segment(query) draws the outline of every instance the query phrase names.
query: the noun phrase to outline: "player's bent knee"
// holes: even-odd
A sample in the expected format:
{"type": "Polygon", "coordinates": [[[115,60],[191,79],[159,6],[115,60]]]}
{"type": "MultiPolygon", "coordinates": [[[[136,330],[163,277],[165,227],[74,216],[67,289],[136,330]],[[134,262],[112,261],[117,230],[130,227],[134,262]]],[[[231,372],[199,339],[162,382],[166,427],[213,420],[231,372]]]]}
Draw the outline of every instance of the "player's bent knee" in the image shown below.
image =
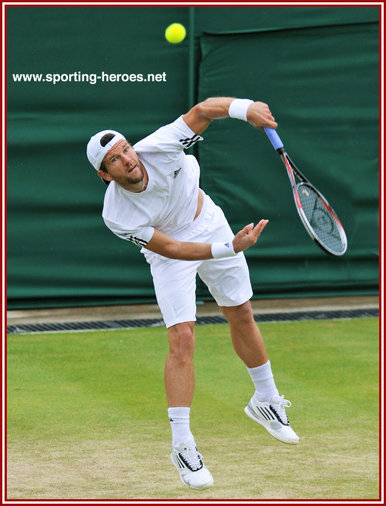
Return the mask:
{"type": "Polygon", "coordinates": [[[254,321],[253,314],[251,306],[250,301],[248,301],[238,306],[228,307],[221,307],[222,312],[227,319],[230,324],[246,324],[254,321]]]}

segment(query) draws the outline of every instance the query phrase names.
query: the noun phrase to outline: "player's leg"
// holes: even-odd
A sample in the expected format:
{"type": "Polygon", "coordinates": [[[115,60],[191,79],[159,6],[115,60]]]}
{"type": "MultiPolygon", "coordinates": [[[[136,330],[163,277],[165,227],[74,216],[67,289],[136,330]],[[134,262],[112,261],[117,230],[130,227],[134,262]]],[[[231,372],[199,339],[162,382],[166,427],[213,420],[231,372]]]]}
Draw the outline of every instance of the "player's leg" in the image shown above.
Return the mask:
{"type": "Polygon", "coordinates": [[[290,426],[285,409],[292,404],[282,396],[280,396],[275,383],[270,363],[260,331],[254,320],[251,305],[249,301],[237,306],[220,307],[229,323],[232,341],[235,351],[245,364],[255,387],[255,392],[244,411],[249,417],[263,426],[273,436],[283,442],[291,444],[298,444],[299,438],[290,426]]]}
{"type": "Polygon", "coordinates": [[[240,305],[228,307],[224,306],[220,306],[221,311],[227,319],[230,327],[232,341],[235,351],[248,368],[254,368],[263,365],[268,361],[268,357],[263,339],[259,329],[254,320],[250,300],[240,305]]]}
{"type": "Polygon", "coordinates": [[[291,405],[289,401],[280,396],[276,387],[270,364],[262,336],[254,320],[249,300],[252,294],[248,268],[243,254],[239,254],[235,257],[209,260],[202,263],[198,271],[200,276],[204,281],[229,322],[232,340],[235,350],[246,366],[255,387],[255,392],[244,412],[252,419],[265,427],[268,432],[280,441],[293,444],[297,443],[299,439],[290,426],[285,409],[291,405]]]}
{"type": "Polygon", "coordinates": [[[193,360],[195,340],[194,331],[194,322],[182,322],[168,328],[169,344],[169,353],[166,360],[165,369],[165,384],[168,402],[168,412],[172,433],[172,445],[171,460],[178,470],[183,483],[192,488],[201,490],[210,487],[213,483],[213,478],[203,462],[202,457],[197,449],[195,440],[190,428],[190,406],[193,398],[194,388],[194,364],[193,360]]]}
{"type": "Polygon", "coordinates": [[[165,384],[168,403],[168,412],[172,433],[172,445],[171,460],[178,470],[182,481],[186,485],[195,489],[202,489],[210,487],[213,483],[213,479],[209,471],[205,466],[196,446],[195,440],[190,430],[190,408],[194,391],[194,365],[193,360],[195,340],[194,327],[196,309],[195,298],[196,277],[198,262],[185,262],[157,256],[152,257],[151,270],[158,303],[168,330],[169,344],[169,351],[165,365],[165,384]]]}
{"type": "Polygon", "coordinates": [[[228,307],[222,306],[220,308],[229,323],[232,342],[235,350],[238,355],[245,364],[255,386],[256,391],[255,395],[261,402],[269,402],[275,397],[279,395],[275,383],[267,353],[263,339],[259,329],[254,320],[251,304],[249,300],[241,305],[228,307]]]}
{"type": "Polygon", "coordinates": [[[168,328],[169,345],[169,352],[166,360],[165,369],[165,384],[168,402],[169,407],[183,406],[190,407],[193,398],[194,388],[194,365],[193,361],[195,341],[194,328],[194,322],[184,322],[172,326],[168,328]]]}

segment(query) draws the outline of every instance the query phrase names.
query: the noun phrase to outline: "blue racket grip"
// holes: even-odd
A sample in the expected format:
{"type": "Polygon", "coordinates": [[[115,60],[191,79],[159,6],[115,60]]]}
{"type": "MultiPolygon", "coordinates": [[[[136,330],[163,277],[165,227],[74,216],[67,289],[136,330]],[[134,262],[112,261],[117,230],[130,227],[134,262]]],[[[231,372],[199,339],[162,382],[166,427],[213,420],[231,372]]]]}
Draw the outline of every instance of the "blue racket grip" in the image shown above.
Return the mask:
{"type": "Polygon", "coordinates": [[[275,129],[267,127],[264,127],[264,130],[275,150],[276,150],[280,149],[284,147],[283,143],[280,138],[275,129]]]}

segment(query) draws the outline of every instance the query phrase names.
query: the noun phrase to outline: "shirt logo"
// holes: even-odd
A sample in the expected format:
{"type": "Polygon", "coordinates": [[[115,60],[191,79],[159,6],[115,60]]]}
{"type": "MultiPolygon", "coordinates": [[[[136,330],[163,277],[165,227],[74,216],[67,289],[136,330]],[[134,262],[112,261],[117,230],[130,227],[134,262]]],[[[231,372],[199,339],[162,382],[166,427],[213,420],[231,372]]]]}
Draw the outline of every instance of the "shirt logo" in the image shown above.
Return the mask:
{"type": "Polygon", "coordinates": [[[148,243],[148,242],[140,238],[134,236],[128,233],[117,233],[118,236],[124,239],[132,242],[138,246],[139,247],[145,247],[148,243]]]}
{"type": "Polygon", "coordinates": [[[181,168],[177,169],[179,170],[174,171],[174,179],[175,179],[181,170],[181,168]]]}
{"type": "Polygon", "coordinates": [[[199,140],[203,140],[202,139],[201,135],[195,134],[193,136],[189,138],[181,139],[179,141],[186,149],[190,147],[194,144],[199,140]]]}

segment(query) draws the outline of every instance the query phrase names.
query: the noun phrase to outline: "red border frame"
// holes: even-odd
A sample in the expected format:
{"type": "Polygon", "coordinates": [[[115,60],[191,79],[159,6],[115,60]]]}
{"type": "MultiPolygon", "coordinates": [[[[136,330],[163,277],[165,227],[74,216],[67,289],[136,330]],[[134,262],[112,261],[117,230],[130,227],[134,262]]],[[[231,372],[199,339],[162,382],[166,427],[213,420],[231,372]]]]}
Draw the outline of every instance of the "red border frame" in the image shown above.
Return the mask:
{"type": "Polygon", "coordinates": [[[1,504],[122,504],[173,504],[177,503],[190,504],[257,504],[261,505],[286,504],[335,504],[339,505],[350,504],[384,504],[384,345],[384,261],[384,140],[384,29],[385,21],[384,4],[385,0],[374,2],[342,0],[336,2],[332,1],[301,1],[293,2],[289,1],[255,2],[251,1],[229,2],[218,0],[195,2],[182,2],[178,0],[158,1],[137,1],[133,2],[96,0],[67,1],[63,0],[42,0],[38,1],[30,0],[19,1],[15,0],[1,1],[2,51],[2,142],[1,149],[3,170],[0,184],[1,194],[1,205],[0,214],[2,230],[1,239],[2,259],[1,286],[2,358],[2,483],[1,504]],[[380,241],[380,252],[379,269],[380,275],[379,306],[380,310],[379,333],[380,367],[379,377],[380,389],[379,427],[380,457],[379,467],[380,475],[380,497],[375,500],[308,500],[304,499],[284,500],[259,500],[235,499],[231,500],[211,499],[202,500],[156,499],[89,500],[41,499],[32,500],[6,499],[6,492],[6,378],[7,371],[6,360],[7,347],[6,334],[6,271],[7,267],[6,250],[6,186],[7,182],[6,167],[6,141],[7,137],[6,124],[6,103],[7,93],[5,81],[7,68],[6,61],[6,7],[22,7],[24,6],[56,6],[60,7],[71,6],[109,7],[122,6],[136,7],[153,6],[161,7],[174,6],[224,6],[228,7],[255,6],[267,7],[282,6],[366,6],[378,6],[380,14],[379,48],[380,54],[380,79],[379,94],[380,112],[379,137],[380,173],[379,177],[380,199],[379,217],[380,221],[379,237],[380,241]]]}

